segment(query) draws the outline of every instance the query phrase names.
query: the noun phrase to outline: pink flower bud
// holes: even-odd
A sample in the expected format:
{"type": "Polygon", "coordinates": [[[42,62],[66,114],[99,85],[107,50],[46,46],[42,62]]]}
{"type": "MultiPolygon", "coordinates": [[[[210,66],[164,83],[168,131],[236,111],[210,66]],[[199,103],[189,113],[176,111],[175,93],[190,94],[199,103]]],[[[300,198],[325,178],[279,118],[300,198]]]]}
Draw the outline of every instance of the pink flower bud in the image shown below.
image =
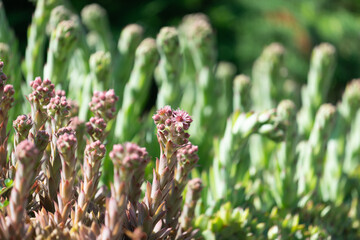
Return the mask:
{"type": "Polygon", "coordinates": [[[92,99],[93,100],[89,103],[90,109],[95,115],[99,117],[104,118],[105,121],[108,121],[114,118],[116,110],[115,106],[118,99],[118,98],[115,94],[113,89],[109,89],[111,90],[101,92],[97,91],[94,92],[92,99]]]}
{"type": "Polygon", "coordinates": [[[33,122],[30,116],[24,115],[19,115],[16,120],[13,121],[13,126],[17,133],[21,135],[26,137],[33,124],[33,122]]]}
{"type": "Polygon", "coordinates": [[[140,164],[148,161],[148,154],[145,149],[140,147],[136,144],[127,142],[122,145],[118,144],[113,146],[113,150],[111,151],[109,155],[113,162],[115,168],[116,167],[123,166],[123,167],[130,168],[138,166],[140,164]]]}
{"type": "Polygon", "coordinates": [[[152,117],[156,124],[159,120],[160,122],[160,116],[156,114],[152,117]]]}
{"type": "Polygon", "coordinates": [[[166,126],[170,126],[172,122],[170,121],[172,120],[168,119],[165,121],[166,126]]]}
{"type": "MultiPolygon", "coordinates": [[[[153,117],[154,121],[157,126],[158,132],[161,135],[165,136],[166,141],[171,141],[177,145],[182,145],[188,142],[187,138],[189,138],[189,133],[184,134],[184,131],[188,130],[192,121],[191,117],[186,112],[181,110],[177,110],[173,111],[168,105],[163,108],[159,109],[153,117]]],[[[164,139],[161,140],[164,141],[164,139]]]]}
{"type": "Polygon", "coordinates": [[[54,89],[54,85],[50,83],[52,82],[49,79],[42,81],[40,77],[36,77],[35,80],[30,83],[30,85],[33,89],[32,93],[30,93],[29,98],[30,101],[33,102],[40,104],[40,106],[44,107],[48,104],[50,99],[55,95],[54,89]]]}
{"type": "Polygon", "coordinates": [[[66,134],[70,134],[74,135],[75,133],[74,129],[72,127],[68,126],[69,127],[64,127],[59,129],[56,134],[58,138],[59,137],[62,135],[66,134]]]}
{"type": "Polygon", "coordinates": [[[17,147],[15,152],[15,156],[17,160],[26,165],[27,164],[36,160],[38,156],[39,152],[38,150],[32,142],[27,140],[23,140],[25,141],[20,142],[17,147]]]}
{"type": "Polygon", "coordinates": [[[105,155],[106,149],[104,145],[99,141],[94,141],[96,142],[93,142],[89,145],[86,146],[85,151],[85,156],[90,157],[91,157],[93,161],[100,161],[105,155]]]}

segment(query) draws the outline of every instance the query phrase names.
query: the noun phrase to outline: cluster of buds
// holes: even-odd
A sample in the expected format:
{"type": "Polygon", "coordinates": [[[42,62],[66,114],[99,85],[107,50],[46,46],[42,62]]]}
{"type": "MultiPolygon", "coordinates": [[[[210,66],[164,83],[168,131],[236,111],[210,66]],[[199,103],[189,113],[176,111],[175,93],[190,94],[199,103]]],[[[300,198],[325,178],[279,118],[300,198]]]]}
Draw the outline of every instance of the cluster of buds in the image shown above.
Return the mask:
{"type": "Polygon", "coordinates": [[[146,156],[147,156],[147,152],[146,152],[145,148],[141,148],[135,144],[131,143],[126,143],[122,145],[120,144],[114,145],[113,149],[110,153],[110,156],[113,160],[114,165],[119,166],[117,165],[122,165],[124,166],[130,163],[133,163],[138,162],[133,160],[140,160],[146,156]]]}
{"type": "Polygon", "coordinates": [[[62,125],[61,121],[56,121],[59,119],[52,118],[51,121],[51,129],[52,133],[51,142],[51,155],[50,161],[52,170],[51,170],[53,174],[52,174],[55,179],[59,178],[59,173],[58,171],[60,167],[59,160],[60,156],[63,159],[62,152],[64,152],[65,156],[69,154],[67,147],[71,148],[72,150],[76,150],[77,146],[66,144],[68,139],[62,139],[66,141],[62,141],[58,142],[59,138],[64,135],[71,136],[71,141],[73,140],[72,137],[76,135],[72,127],[68,126],[66,127],[58,128],[62,125]]]}
{"type": "Polygon", "coordinates": [[[50,102],[51,98],[53,98],[55,94],[54,90],[55,86],[51,82],[49,79],[45,79],[43,82],[40,77],[36,77],[35,80],[30,83],[30,85],[33,89],[33,92],[29,94],[28,98],[31,103],[35,103],[39,105],[40,107],[44,108],[50,102]]]}
{"type": "Polygon", "coordinates": [[[179,146],[186,144],[190,135],[184,131],[188,130],[192,121],[191,117],[185,111],[179,110],[172,110],[170,106],[166,106],[158,111],[153,117],[155,123],[157,128],[158,137],[159,137],[163,145],[166,145],[169,141],[179,146]]]}
{"type": "MultiPolygon", "coordinates": [[[[127,143],[115,145],[109,155],[114,165],[114,181],[111,185],[111,196],[106,199],[106,203],[97,200],[98,186],[101,174],[100,169],[106,150],[105,146],[102,142],[105,135],[106,122],[98,116],[92,118],[86,125],[88,131],[93,139],[86,146],[84,153],[82,168],[82,181],[76,180],[76,164],[77,138],[74,130],[80,121],[75,117],[67,127],[63,127],[52,133],[50,138],[49,130],[37,129],[31,138],[31,142],[27,140],[20,142],[14,155],[18,162],[14,188],[10,200],[8,215],[11,221],[6,223],[4,216],[0,215],[0,221],[0,236],[8,236],[9,230],[14,229],[16,236],[25,236],[27,231],[44,236],[50,236],[54,234],[59,237],[69,238],[71,236],[87,238],[91,235],[109,239],[118,239],[127,236],[156,239],[164,239],[168,236],[174,239],[180,225],[174,219],[175,215],[178,219],[181,212],[181,194],[187,182],[187,176],[197,161],[197,147],[186,145],[188,136],[184,137],[192,120],[188,114],[179,110],[173,112],[170,108],[170,113],[165,111],[159,111],[169,134],[164,133],[165,129],[159,131],[159,135],[163,135],[166,142],[174,142],[177,147],[164,143],[164,153],[171,153],[165,149],[170,146],[173,151],[170,158],[172,162],[171,167],[167,167],[168,155],[162,154],[161,161],[157,161],[153,185],[147,184],[146,196],[142,202],[138,202],[141,195],[141,187],[144,181],[145,169],[150,160],[147,150],[133,143],[127,143]],[[36,194],[41,190],[40,201],[32,197],[29,205],[35,206],[35,218],[30,225],[22,220],[26,212],[26,199],[36,175],[36,194]],[[42,156],[51,138],[51,162],[42,165],[44,171],[40,175],[40,166],[48,156],[42,156]],[[177,162],[178,164],[178,180],[174,178],[174,170],[177,162]],[[171,224],[166,218],[166,214],[172,214],[170,218],[175,224],[171,224]],[[173,205],[166,204],[166,200],[176,199],[173,205]],[[24,182],[24,176],[30,177],[31,181],[24,182]],[[92,222],[91,229],[87,224],[92,222]],[[53,200],[57,193],[57,200],[53,200]],[[27,159],[32,162],[26,163],[27,159]],[[80,186],[76,187],[77,181],[80,186]],[[19,204],[23,207],[18,208],[19,204]]],[[[51,98],[47,106],[48,114],[53,113],[58,116],[67,111],[68,105],[64,93],[59,91],[51,98]]],[[[33,124],[31,116],[21,115],[14,122],[14,127],[21,138],[28,138],[28,132],[33,124]]]]}
{"type": "MultiPolygon", "coordinates": [[[[51,127],[52,133],[56,133],[59,128],[64,125],[64,120],[68,117],[70,112],[70,108],[71,108],[65,96],[57,95],[55,97],[51,98],[50,102],[47,106],[47,111],[49,118],[50,116],[51,127]]],[[[55,143],[56,139],[54,138],[53,142],[55,143]]],[[[55,155],[52,156],[55,157],[55,155]]]]}
{"type": "Polygon", "coordinates": [[[9,84],[8,84],[4,86],[1,100],[0,107],[2,114],[7,113],[12,106],[12,104],[14,101],[14,97],[13,97],[15,92],[13,86],[9,84]]]}
{"type": "Polygon", "coordinates": [[[13,121],[13,126],[16,132],[16,140],[14,140],[18,143],[26,139],[31,128],[33,124],[32,118],[29,116],[24,114],[17,117],[16,120],[13,121]]]}
{"type": "MultiPolygon", "coordinates": [[[[60,131],[58,132],[57,147],[58,150],[61,156],[62,156],[66,159],[74,159],[74,151],[76,148],[77,139],[76,138],[74,134],[66,132],[63,130],[60,131]]],[[[67,129],[69,128],[65,128],[63,129],[67,129]]]]}
{"type": "Polygon", "coordinates": [[[57,115],[61,117],[65,117],[68,116],[71,108],[65,96],[56,95],[56,96],[52,98],[47,106],[47,111],[49,116],[54,117],[57,115]]]}
{"type": "Polygon", "coordinates": [[[106,150],[104,145],[99,141],[96,141],[86,146],[85,153],[85,159],[86,165],[85,163],[83,167],[84,172],[89,179],[90,179],[91,176],[96,176],[99,171],[101,163],[101,160],[105,155],[106,150]]]}
{"type": "Polygon", "coordinates": [[[61,89],[55,91],[55,96],[64,97],[66,96],[66,92],[63,90],[59,90],[61,89]]]}
{"type": "MultiPolygon", "coordinates": [[[[13,128],[15,129],[14,142],[14,149],[16,149],[17,145],[22,141],[26,139],[27,139],[30,130],[33,124],[32,118],[27,115],[19,115],[13,122],[13,128]]],[[[9,175],[13,178],[13,172],[12,170],[16,169],[16,159],[14,155],[15,153],[13,150],[11,158],[11,170],[9,175]]]]}
{"type": "Polygon", "coordinates": [[[97,117],[92,117],[89,122],[86,123],[86,130],[91,137],[94,141],[98,140],[102,142],[103,142],[106,136],[105,130],[107,125],[103,118],[97,117]]]}
{"type": "MultiPolygon", "coordinates": [[[[114,167],[114,184],[115,190],[120,189],[118,183],[123,182],[127,182],[127,180],[131,178],[134,173],[134,170],[138,168],[141,163],[148,161],[148,154],[145,149],[140,147],[133,143],[128,143],[114,145],[112,150],[109,155],[112,160],[114,167]]],[[[120,196],[120,193],[117,193],[116,196],[120,196]]]]}
{"type": "Polygon", "coordinates": [[[39,76],[35,80],[30,83],[30,85],[33,89],[32,93],[29,94],[28,99],[31,104],[31,116],[34,122],[34,124],[31,131],[34,136],[36,132],[36,131],[40,129],[44,124],[46,121],[48,117],[46,111],[46,107],[50,102],[51,98],[53,98],[55,94],[54,87],[55,89],[54,84],[52,84],[50,80],[46,79],[43,82],[39,76]]]}
{"type": "Polygon", "coordinates": [[[57,138],[61,136],[61,135],[68,134],[75,134],[75,132],[73,128],[69,126],[65,127],[63,127],[58,130],[55,135],[56,135],[57,138]]]}
{"type": "MultiPolygon", "coordinates": [[[[177,151],[177,157],[179,166],[184,167],[192,166],[190,167],[192,167],[198,162],[199,158],[197,153],[198,151],[198,146],[195,146],[191,144],[188,144],[177,151]]],[[[189,172],[189,169],[186,169],[186,172],[189,172]]]]}
{"type": "MultiPolygon", "coordinates": [[[[27,139],[29,132],[33,124],[32,118],[30,116],[26,115],[19,115],[13,122],[13,128],[15,129],[14,144],[14,150],[20,142],[26,139],[27,139]]],[[[12,156],[12,165],[15,166],[15,158],[16,157],[12,156]]]]}
{"type": "Polygon", "coordinates": [[[107,122],[112,119],[115,118],[116,106],[116,102],[118,101],[118,97],[115,94],[114,90],[112,89],[111,89],[107,91],[95,91],[91,102],[89,103],[90,109],[95,115],[102,118],[107,122]]]}

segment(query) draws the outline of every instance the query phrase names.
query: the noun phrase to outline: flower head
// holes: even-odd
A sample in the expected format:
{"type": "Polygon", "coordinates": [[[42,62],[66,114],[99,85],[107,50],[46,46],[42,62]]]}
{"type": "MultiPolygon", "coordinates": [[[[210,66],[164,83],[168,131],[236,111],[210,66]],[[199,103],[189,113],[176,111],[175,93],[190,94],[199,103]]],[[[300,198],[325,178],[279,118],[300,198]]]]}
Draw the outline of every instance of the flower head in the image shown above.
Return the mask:
{"type": "Polygon", "coordinates": [[[22,136],[27,136],[27,135],[31,128],[33,124],[32,118],[30,116],[26,115],[21,115],[17,117],[16,120],[13,121],[13,126],[16,132],[22,136]]]}
{"type": "Polygon", "coordinates": [[[191,143],[187,145],[186,145],[177,151],[177,158],[180,165],[185,166],[189,165],[192,166],[198,162],[199,158],[197,153],[198,151],[198,146],[192,145],[191,143]]]}
{"type": "Polygon", "coordinates": [[[25,140],[18,144],[16,148],[15,155],[16,159],[25,165],[29,163],[34,161],[38,156],[39,152],[35,145],[31,141],[25,140]]]}
{"type": "Polygon", "coordinates": [[[90,109],[95,115],[102,118],[106,121],[108,121],[116,117],[115,116],[116,109],[115,107],[118,100],[118,98],[115,94],[114,90],[112,89],[111,89],[107,91],[95,91],[92,98],[92,101],[89,103],[90,109]]]}
{"type": "Polygon", "coordinates": [[[56,90],[55,92],[55,96],[64,97],[66,97],[66,92],[63,90],[56,90]]]}
{"type": "Polygon", "coordinates": [[[56,136],[59,137],[62,135],[67,134],[73,134],[73,135],[75,134],[75,130],[70,126],[66,126],[68,127],[63,127],[59,129],[56,133],[56,136]]]}
{"type": "Polygon", "coordinates": [[[113,145],[113,149],[110,153],[110,157],[112,160],[114,164],[114,166],[122,166],[127,168],[131,168],[133,167],[135,168],[140,164],[147,161],[148,157],[149,157],[147,152],[145,148],[142,148],[137,145],[136,144],[127,142],[128,143],[113,145]]]}
{"type": "Polygon", "coordinates": [[[95,160],[93,161],[98,161],[102,159],[104,157],[106,150],[105,145],[103,145],[100,141],[96,141],[86,146],[85,152],[85,156],[90,158],[91,159],[95,160]]]}
{"type": "Polygon", "coordinates": [[[52,84],[50,80],[46,79],[43,82],[40,77],[36,77],[35,80],[30,83],[30,85],[33,89],[33,90],[32,94],[31,92],[28,98],[30,102],[35,102],[39,104],[40,106],[44,107],[49,104],[51,98],[53,98],[55,94],[54,87],[55,89],[54,84],[52,84]]]}
{"type": "Polygon", "coordinates": [[[1,98],[0,107],[3,112],[7,112],[12,106],[12,104],[14,101],[14,94],[15,92],[13,86],[9,84],[6,84],[3,90],[3,94],[1,98]]]}
{"type": "Polygon", "coordinates": [[[152,117],[156,125],[157,125],[158,133],[163,140],[167,141],[171,141],[178,145],[182,145],[187,143],[190,135],[185,131],[189,129],[192,119],[188,113],[182,110],[172,110],[170,106],[166,106],[157,111],[157,113],[152,117]]]}
{"type": "Polygon", "coordinates": [[[56,95],[55,97],[51,98],[50,102],[47,106],[47,111],[49,115],[50,116],[55,117],[53,116],[58,115],[62,117],[66,117],[69,115],[71,107],[67,100],[65,96],[56,95]]]}
{"type": "Polygon", "coordinates": [[[86,123],[86,129],[88,133],[93,139],[103,141],[105,136],[105,130],[107,125],[103,118],[97,117],[92,117],[89,122],[86,123]]]}
{"type": "Polygon", "coordinates": [[[74,134],[65,133],[61,135],[60,135],[57,140],[57,147],[60,153],[63,154],[67,155],[70,153],[74,153],[76,149],[77,141],[77,140],[74,134]]]}

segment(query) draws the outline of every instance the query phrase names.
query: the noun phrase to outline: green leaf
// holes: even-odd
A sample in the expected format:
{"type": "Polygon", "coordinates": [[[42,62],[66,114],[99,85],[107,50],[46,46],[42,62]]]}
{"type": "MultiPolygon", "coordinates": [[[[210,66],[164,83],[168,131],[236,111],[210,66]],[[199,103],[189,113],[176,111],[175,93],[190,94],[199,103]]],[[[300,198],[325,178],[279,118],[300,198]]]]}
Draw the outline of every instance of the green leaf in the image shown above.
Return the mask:
{"type": "Polygon", "coordinates": [[[0,202],[0,209],[3,210],[4,208],[4,207],[8,206],[9,202],[10,201],[6,200],[2,202],[0,202]]]}
{"type": "Polygon", "coordinates": [[[202,233],[202,234],[205,240],[214,240],[216,239],[215,234],[210,231],[211,230],[207,230],[202,233]]]}
{"type": "Polygon", "coordinates": [[[5,179],[5,181],[4,182],[7,188],[12,187],[13,183],[13,180],[11,179],[5,179]]]}

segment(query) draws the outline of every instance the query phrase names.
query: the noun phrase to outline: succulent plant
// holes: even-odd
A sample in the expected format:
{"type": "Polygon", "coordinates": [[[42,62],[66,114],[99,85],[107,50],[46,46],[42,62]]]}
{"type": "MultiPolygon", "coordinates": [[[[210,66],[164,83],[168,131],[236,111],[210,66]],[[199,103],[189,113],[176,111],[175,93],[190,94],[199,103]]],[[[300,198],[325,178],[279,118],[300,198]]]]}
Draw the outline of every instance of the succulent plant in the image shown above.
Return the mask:
{"type": "Polygon", "coordinates": [[[161,28],[155,39],[145,35],[143,27],[137,24],[130,24],[123,29],[116,45],[111,33],[105,9],[95,3],[85,7],[79,16],[66,0],[38,0],[28,34],[28,41],[23,64],[15,36],[6,19],[4,7],[0,0],[0,171],[0,239],[160,239],[169,240],[192,239],[360,239],[359,223],[360,115],[360,80],[356,79],[349,83],[338,103],[329,104],[327,97],[336,63],[335,49],[330,43],[323,43],[314,48],[310,64],[307,84],[300,88],[286,68],[286,47],[279,43],[268,44],[254,64],[251,75],[238,74],[235,65],[217,58],[216,32],[207,16],[201,13],[191,14],[184,17],[179,26],[169,26],[161,28]],[[154,84],[159,88],[156,97],[151,94],[154,84]]]}

